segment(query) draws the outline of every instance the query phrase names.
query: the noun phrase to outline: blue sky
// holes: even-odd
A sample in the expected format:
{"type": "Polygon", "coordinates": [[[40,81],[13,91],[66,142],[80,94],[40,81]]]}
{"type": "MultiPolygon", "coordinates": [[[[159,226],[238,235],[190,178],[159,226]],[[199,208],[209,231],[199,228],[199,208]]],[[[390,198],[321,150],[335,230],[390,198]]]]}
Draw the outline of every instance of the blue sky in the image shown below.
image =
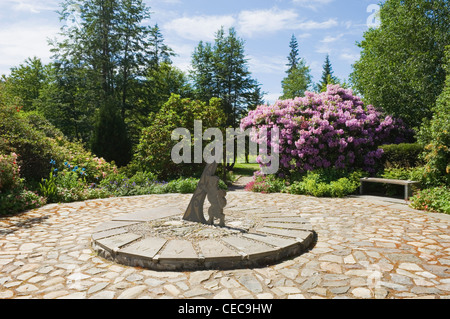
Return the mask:
{"type": "MultiPolygon", "coordinates": [[[[300,46],[300,54],[311,68],[314,82],[319,82],[325,57],[329,53],[335,75],[341,79],[347,79],[352,70],[351,65],[359,58],[360,50],[355,43],[362,40],[378,0],[182,0],[145,0],[153,13],[149,24],[158,24],[168,45],[179,55],[173,59],[176,66],[185,71],[189,70],[192,52],[200,40],[213,42],[215,33],[222,25],[226,28],[234,27],[239,35],[245,42],[245,51],[249,60],[250,70],[255,78],[262,84],[262,90],[267,93],[265,99],[272,104],[281,94],[281,82],[285,75],[290,39],[293,33],[297,38],[300,46]]],[[[57,11],[61,0],[0,0],[0,74],[8,74],[11,67],[19,65],[28,57],[37,56],[45,62],[50,62],[50,55],[47,39],[56,37],[61,25],[57,11]]]]}

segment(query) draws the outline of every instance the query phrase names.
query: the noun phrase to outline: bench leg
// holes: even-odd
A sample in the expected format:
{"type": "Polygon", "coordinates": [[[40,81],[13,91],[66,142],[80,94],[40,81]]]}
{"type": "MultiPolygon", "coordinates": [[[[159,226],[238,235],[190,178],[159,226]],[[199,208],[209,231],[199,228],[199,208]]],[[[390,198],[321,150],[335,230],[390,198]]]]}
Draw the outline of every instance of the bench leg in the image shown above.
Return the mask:
{"type": "Polygon", "coordinates": [[[410,187],[409,185],[405,185],[405,201],[408,201],[410,196],[410,187]]]}
{"type": "Polygon", "coordinates": [[[363,195],[363,184],[361,181],[360,190],[360,195],[363,195]]]}

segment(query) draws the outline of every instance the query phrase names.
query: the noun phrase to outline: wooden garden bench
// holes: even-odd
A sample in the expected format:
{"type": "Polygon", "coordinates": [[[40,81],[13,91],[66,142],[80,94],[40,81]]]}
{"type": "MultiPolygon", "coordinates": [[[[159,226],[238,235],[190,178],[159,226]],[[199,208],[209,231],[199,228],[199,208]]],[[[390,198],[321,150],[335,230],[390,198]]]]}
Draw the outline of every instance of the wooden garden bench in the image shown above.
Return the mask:
{"type": "Polygon", "coordinates": [[[419,182],[407,180],[395,180],[391,179],[375,178],[363,178],[359,181],[361,181],[360,192],[361,196],[363,193],[363,187],[364,183],[376,183],[387,184],[402,185],[405,187],[404,198],[407,202],[412,194],[412,190],[411,186],[417,184],[419,184],[419,182]]]}

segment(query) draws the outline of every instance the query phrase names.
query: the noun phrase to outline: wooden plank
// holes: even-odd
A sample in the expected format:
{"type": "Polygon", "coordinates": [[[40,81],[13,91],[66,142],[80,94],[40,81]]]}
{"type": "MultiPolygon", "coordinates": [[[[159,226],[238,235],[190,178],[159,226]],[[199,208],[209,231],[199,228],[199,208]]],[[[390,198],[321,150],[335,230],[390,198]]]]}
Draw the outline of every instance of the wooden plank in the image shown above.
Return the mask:
{"type": "Polygon", "coordinates": [[[407,185],[416,184],[419,183],[414,181],[398,180],[387,179],[375,178],[363,178],[359,181],[363,182],[382,183],[388,184],[407,185]]]}

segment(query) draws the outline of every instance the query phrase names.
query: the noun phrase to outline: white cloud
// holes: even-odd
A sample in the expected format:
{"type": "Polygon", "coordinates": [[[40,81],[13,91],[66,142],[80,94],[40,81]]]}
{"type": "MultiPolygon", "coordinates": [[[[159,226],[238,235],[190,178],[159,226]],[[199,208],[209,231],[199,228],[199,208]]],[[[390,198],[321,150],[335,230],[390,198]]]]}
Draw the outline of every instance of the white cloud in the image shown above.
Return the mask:
{"type": "Polygon", "coordinates": [[[51,54],[47,39],[56,35],[59,31],[59,27],[40,25],[42,26],[34,26],[12,25],[5,28],[0,28],[0,74],[7,74],[12,66],[17,66],[22,63],[29,57],[37,56],[45,62],[49,62],[51,54]]]}
{"type": "Polygon", "coordinates": [[[298,29],[306,30],[321,29],[327,29],[338,26],[338,23],[336,19],[331,18],[323,22],[319,22],[310,20],[308,21],[299,23],[297,26],[298,29]]]}
{"type": "Polygon", "coordinates": [[[264,34],[276,32],[280,30],[296,28],[295,27],[299,15],[292,10],[280,10],[276,8],[265,10],[243,11],[238,15],[239,30],[243,35],[251,36],[255,33],[260,33],[264,34]]]}
{"type": "MultiPolygon", "coordinates": [[[[198,41],[203,40],[208,41],[213,40],[216,32],[222,26],[226,29],[231,27],[235,27],[239,33],[244,36],[251,37],[257,35],[266,35],[269,33],[275,33],[282,30],[308,30],[327,29],[338,26],[337,20],[331,18],[324,21],[302,20],[294,10],[281,10],[277,8],[262,10],[245,10],[235,15],[214,15],[210,16],[204,15],[191,17],[187,16],[174,19],[164,24],[164,29],[174,32],[179,36],[185,39],[198,41]]],[[[306,32],[305,37],[310,36],[306,32]]]]}
{"type": "Polygon", "coordinates": [[[2,3],[8,7],[12,5],[11,8],[16,11],[28,12],[33,13],[39,13],[42,11],[56,10],[58,7],[58,0],[5,0],[1,0],[6,2],[2,3]]]}
{"type": "Polygon", "coordinates": [[[275,104],[276,100],[277,102],[283,94],[283,92],[280,92],[276,93],[270,93],[266,95],[265,95],[263,99],[270,105],[271,105],[275,104]]]}
{"type": "Polygon", "coordinates": [[[235,18],[228,15],[222,16],[206,16],[184,17],[175,19],[169,22],[164,25],[164,29],[174,32],[181,37],[186,39],[198,41],[202,40],[207,41],[214,40],[215,34],[222,26],[226,29],[233,26],[235,23],[235,18]]]}
{"type": "Polygon", "coordinates": [[[324,5],[326,5],[334,1],[335,0],[292,0],[293,3],[303,7],[309,8],[315,10],[320,7],[324,5]]]}
{"type": "Polygon", "coordinates": [[[274,74],[280,74],[280,71],[286,69],[287,58],[280,56],[248,56],[249,60],[249,67],[251,71],[255,73],[274,74]]]}
{"type": "Polygon", "coordinates": [[[360,54],[352,53],[348,52],[344,52],[339,55],[340,59],[344,60],[348,62],[353,63],[357,61],[360,57],[360,54]]]}
{"type": "Polygon", "coordinates": [[[324,36],[326,37],[322,40],[320,41],[323,43],[332,43],[337,41],[341,39],[344,35],[345,34],[340,34],[336,36],[324,36]]]}

